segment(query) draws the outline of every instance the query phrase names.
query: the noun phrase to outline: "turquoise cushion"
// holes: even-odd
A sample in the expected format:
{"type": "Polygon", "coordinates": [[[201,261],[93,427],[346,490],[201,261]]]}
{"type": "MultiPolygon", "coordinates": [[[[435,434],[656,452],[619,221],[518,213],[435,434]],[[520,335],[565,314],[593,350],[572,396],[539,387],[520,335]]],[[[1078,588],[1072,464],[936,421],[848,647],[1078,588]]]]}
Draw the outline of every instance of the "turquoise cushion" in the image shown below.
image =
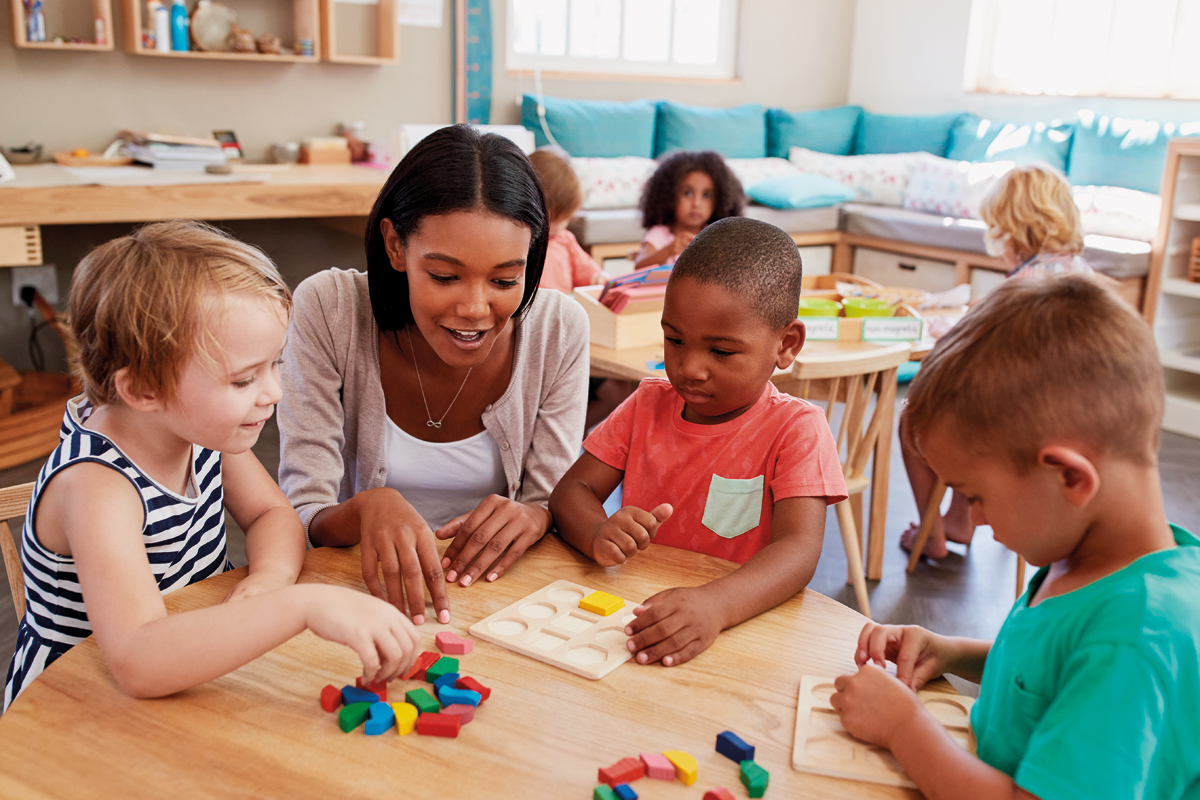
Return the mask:
{"type": "Polygon", "coordinates": [[[731,108],[715,108],[683,105],[664,100],[659,107],[655,155],[677,150],[713,150],[728,158],[760,158],[766,156],[766,126],[763,105],[749,104],[731,108]]]}
{"type": "Polygon", "coordinates": [[[760,204],[776,208],[797,209],[828,206],[854,199],[857,193],[833,179],[820,175],[807,173],[802,174],[782,176],[761,181],[750,187],[747,191],[749,197],[760,204]]]}
{"type": "Polygon", "coordinates": [[[1046,163],[1065,173],[1072,142],[1075,124],[1066,122],[1006,123],[980,119],[973,114],[965,114],[952,128],[949,148],[945,156],[952,160],[980,162],[1013,161],[1020,164],[1036,161],[1046,163]]]}
{"type": "Polygon", "coordinates": [[[1158,194],[1162,180],[1168,140],[1175,137],[1200,135],[1200,123],[1179,124],[1098,116],[1089,111],[1080,112],[1072,147],[1068,177],[1074,185],[1107,185],[1118,186],[1158,194]]]}
{"type": "MultiPolygon", "coordinates": [[[[572,156],[585,157],[653,156],[657,104],[653,101],[643,100],[621,103],[617,102],[574,100],[544,97],[547,126],[559,145],[572,156]]],[[[535,133],[537,147],[550,144],[539,121],[536,95],[524,94],[522,102],[522,125],[535,133]]]]}
{"type": "Polygon", "coordinates": [[[856,130],[862,111],[861,106],[847,106],[804,112],[791,112],[781,109],[767,109],[767,155],[771,157],[788,158],[793,145],[814,151],[843,156],[851,154],[856,130]]]}
{"type": "Polygon", "coordinates": [[[853,154],[878,154],[901,153],[924,151],[939,156],[944,156],[949,145],[951,129],[963,115],[962,111],[942,115],[920,116],[882,115],[864,112],[858,126],[853,154]]]}

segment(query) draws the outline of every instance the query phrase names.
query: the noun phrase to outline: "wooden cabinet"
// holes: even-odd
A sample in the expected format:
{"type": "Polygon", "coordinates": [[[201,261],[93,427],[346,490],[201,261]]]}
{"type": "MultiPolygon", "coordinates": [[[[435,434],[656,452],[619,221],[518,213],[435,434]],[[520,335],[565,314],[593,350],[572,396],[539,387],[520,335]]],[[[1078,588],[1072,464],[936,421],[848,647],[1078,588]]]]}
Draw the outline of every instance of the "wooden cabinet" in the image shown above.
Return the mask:
{"type": "MultiPolygon", "coordinates": [[[[123,39],[125,51],[136,55],[157,57],[212,60],[230,60],[265,63],[296,62],[317,62],[320,57],[318,37],[319,21],[317,10],[317,0],[292,0],[292,8],[294,41],[290,45],[298,49],[301,40],[311,40],[313,48],[313,55],[301,55],[293,53],[276,54],[197,51],[164,51],[143,47],[142,31],[153,23],[146,20],[147,0],[122,0],[124,23],[123,39]]],[[[189,5],[189,15],[195,6],[194,0],[189,5]]],[[[283,44],[288,47],[290,43],[285,40],[283,44]]],[[[169,7],[171,0],[164,0],[169,7]]]]}
{"type": "Polygon", "coordinates": [[[113,51],[114,31],[111,0],[91,0],[92,19],[65,19],[82,16],[80,10],[67,5],[57,6],[42,12],[48,16],[45,34],[49,37],[58,33],[59,22],[67,22],[72,36],[85,37],[78,34],[85,34],[95,40],[88,41],[57,43],[53,41],[28,41],[26,12],[23,0],[10,0],[12,19],[14,44],[16,48],[68,51],[113,51]]]}

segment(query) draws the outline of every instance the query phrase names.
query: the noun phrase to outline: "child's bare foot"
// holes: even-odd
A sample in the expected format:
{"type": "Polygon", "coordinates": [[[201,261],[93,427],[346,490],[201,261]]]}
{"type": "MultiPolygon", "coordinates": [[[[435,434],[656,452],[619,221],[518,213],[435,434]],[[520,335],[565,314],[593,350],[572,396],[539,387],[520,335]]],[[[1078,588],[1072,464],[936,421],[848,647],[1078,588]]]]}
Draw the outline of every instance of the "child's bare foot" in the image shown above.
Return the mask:
{"type": "MultiPolygon", "coordinates": [[[[936,523],[931,531],[923,549],[923,556],[935,560],[945,558],[950,554],[946,546],[944,536],[940,535],[939,527],[936,523]]],[[[919,523],[910,523],[907,529],[901,534],[900,545],[907,552],[911,552],[920,527],[919,523]]]]}

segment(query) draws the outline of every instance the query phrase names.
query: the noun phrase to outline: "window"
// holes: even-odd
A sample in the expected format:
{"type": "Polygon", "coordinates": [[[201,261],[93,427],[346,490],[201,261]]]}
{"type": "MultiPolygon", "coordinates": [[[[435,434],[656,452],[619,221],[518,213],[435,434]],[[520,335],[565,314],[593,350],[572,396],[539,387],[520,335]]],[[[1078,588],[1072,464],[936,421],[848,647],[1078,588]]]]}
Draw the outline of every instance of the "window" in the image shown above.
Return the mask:
{"type": "Polygon", "coordinates": [[[563,72],[725,79],[734,77],[737,12],[737,0],[508,0],[508,38],[507,61],[509,69],[563,72]]]}
{"type": "Polygon", "coordinates": [[[1200,99],[1200,0],[973,0],[964,84],[967,91],[1068,96],[1101,96],[1200,99]]]}

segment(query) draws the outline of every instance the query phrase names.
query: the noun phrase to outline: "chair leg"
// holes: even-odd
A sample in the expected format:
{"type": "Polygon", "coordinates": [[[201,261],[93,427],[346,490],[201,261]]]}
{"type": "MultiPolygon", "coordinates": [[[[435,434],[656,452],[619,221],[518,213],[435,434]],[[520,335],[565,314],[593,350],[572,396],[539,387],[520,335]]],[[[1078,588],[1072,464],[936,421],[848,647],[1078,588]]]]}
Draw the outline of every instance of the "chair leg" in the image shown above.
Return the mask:
{"type": "Polygon", "coordinates": [[[922,516],[916,540],[914,541],[906,571],[911,573],[920,559],[925,544],[931,531],[935,516],[940,513],[940,506],[947,488],[944,482],[938,479],[932,490],[929,500],[922,516]]]}
{"type": "Polygon", "coordinates": [[[1017,568],[1016,591],[1016,598],[1020,599],[1025,587],[1025,576],[1026,560],[1019,554],[1017,554],[1017,568]]]}
{"type": "Polygon", "coordinates": [[[855,524],[853,514],[848,501],[838,502],[835,507],[844,544],[851,578],[860,612],[869,619],[871,615],[863,565],[863,558],[858,530],[855,524]]]}

